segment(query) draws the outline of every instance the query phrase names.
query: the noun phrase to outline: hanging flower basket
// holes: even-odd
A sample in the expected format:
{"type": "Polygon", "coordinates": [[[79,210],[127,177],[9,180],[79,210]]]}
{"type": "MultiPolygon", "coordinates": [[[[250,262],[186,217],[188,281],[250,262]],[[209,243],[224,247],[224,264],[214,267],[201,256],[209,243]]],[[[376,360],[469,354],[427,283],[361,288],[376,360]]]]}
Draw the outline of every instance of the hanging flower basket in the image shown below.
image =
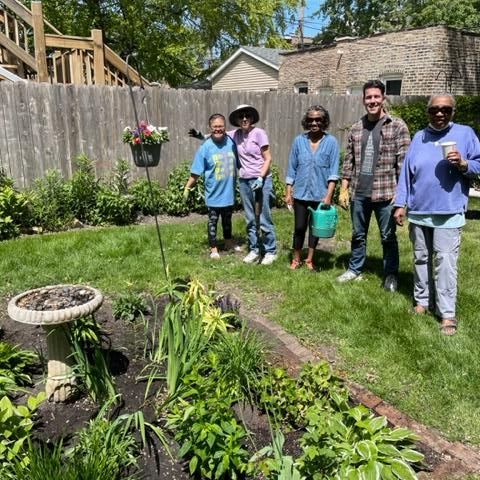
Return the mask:
{"type": "Polygon", "coordinates": [[[126,127],[123,132],[122,138],[124,143],[130,144],[135,165],[139,167],[151,167],[159,165],[161,150],[161,145],[169,140],[168,131],[166,127],[156,127],[144,121],[141,121],[138,128],[132,130],[130,127],[126,127]],[[142,155],[142,147],[143,145],[144,155],[142,155]]]}
{"type": "Polygon", "coordinates": [[[142,154],[141,145],[131,145],[132,153],[135,165],[139,167],[146,167],[144,166],[153,167],[159,164],[161,152],[161,144],[150,145],[145,143],[143,146],[145,157],[142,154]]]}

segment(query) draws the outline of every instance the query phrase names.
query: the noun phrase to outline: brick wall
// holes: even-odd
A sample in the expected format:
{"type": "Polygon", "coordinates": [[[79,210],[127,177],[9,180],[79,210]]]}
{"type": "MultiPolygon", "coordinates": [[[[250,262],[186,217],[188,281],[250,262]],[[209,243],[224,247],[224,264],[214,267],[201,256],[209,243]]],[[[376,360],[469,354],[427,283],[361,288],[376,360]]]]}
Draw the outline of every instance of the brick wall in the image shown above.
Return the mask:
{"type": "Polygon", "coordinates": [[[465,32],[442,26],[438,26],[376,35],[367,38],[338,40],[335,45],[286,54],[279,73],[279,92],[293,92],[296,83],[307,82],[310,94],[329,87],[337,94],[353,93],[366,81],[375,78],[397,77],[402,79],[401,95],[426,95],[446,91],[459,95],[476,95],[480,93],[480,35],[465,32]]]}

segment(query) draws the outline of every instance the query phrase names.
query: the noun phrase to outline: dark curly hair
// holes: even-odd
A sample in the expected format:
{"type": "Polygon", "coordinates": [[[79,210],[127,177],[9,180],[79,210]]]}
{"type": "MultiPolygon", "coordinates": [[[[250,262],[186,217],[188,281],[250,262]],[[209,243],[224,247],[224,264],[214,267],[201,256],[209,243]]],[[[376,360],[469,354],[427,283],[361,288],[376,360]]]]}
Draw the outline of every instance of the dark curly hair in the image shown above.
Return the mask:
{"type": "Polygon", "coordinates": [[[313,105],[308,108],[304,115],[302,119],[301,124],[304,129],[307,129],[307,117],[309,113],[314,112],[318,112],[322,114],[324,122],[322,122],[322,130],[327,130],[330,125],[330,118],[329,113],[323,106],[319,105],[313,105]]]}

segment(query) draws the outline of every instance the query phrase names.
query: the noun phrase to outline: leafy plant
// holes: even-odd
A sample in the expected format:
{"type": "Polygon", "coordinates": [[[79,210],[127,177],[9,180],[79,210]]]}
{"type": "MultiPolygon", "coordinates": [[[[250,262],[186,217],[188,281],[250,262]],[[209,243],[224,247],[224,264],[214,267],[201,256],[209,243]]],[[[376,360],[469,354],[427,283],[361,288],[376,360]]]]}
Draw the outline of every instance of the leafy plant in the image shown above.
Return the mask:
{"type": "Polygon", "coordinates": [[[129,189],[129,193],[132,197],[135,211],[140,212],[144,215],[154,215],[160,213],[162,204],[162,189],[159,183],[155,181],[151,181],[151,189],[147,179],[141,178],[133,182],[129,189]]]}
{"type": "Polygon", "coordinates": [[[161,144],[169,141],[169,136],[167,127],[157,127],[149,124],[145,121],[140,121],[138,128],[133,129],[127,125],[124,130],[122,136],[123,142],[128,144],[135,145],[142,143],[151,145],[156,144],[161,144]]]}
{"type": "Polygon", "coordinates": [[[359,480],[363,478],[412,480],[417,477],[410,464],[422,461],[424,455],[414,450],[414,442],[420,438],[406,428],[388,429],[386,417],[376,417],[365,407],[361,405],[328,415],[317,404],[307,411],[307,432],[303,435],[301,442],[304,453],[298,460],[299,468],[303,475],[314,480],[335,478],[339,480],[348,479],[359,480]]]}
{"type": "Polygon", "coordinates": [[[129,322],[133,322],[140,314],[148,312],[148,306],[144,297],[134,293],[127,293],[112,301],[112,311],[114,318],[129,322]]]}
{"type": "Polygon", "coordinates": [[[121,194],[113,191],[106,186],[102,186],[99,190],[96,200],[96,213],[95,217],[97,223],[102,224],[127,225],[133,222],[134,216],[133,202],[130,196],[121,194]]]}
{"type": "Polygon", "coordinates": [[[124,159],[119,159],[115,164],[112,171],[107,183],[112,191],[118,194],[123,195],[127,195],[129,188],[130,165],[128,161],[124,159]]]}
{"type": "Polygon", "coordinates": [[[254,393],[260,379],[266,368],[266,354],[268,350],[265,343],[256,332],[250,329],[245,328],[237,332],[227,333],[220,336],[212,347],[210,355],[214,357],[215,364],[213,368],[216,376],[224,382],[226,386],[226,391],[236,398],[243,398],[253,403],[254,393]]]}
{"type": "Polygon", "coordinates": [[[30,437],[32,429],[34,425],[34,414],[40,404],[45,400],[46,396],[43,391],[36,396],[28,397],[26,405],[18,405],[12,402],[7,396],[3,396],[0,400],[0,466],[2,469],[15,459],[23,465],[28,464],[28,456],[26,456],[26,451],[25,444],[30,437]]]}
{"type": "Polygon", "coordinates": [[[34,363],[38,361],[38,356],[32,351],[22,349],[7,342],[0,341],[0,376],[9,378],[16,384],[20,386],[31,384],[31,378],[29,373],[34,363]]]}
{"type": "Polygon", "coordinates": [[[280,208],[285,206],[285,200],[284,202],[286,184],[281,178],[281,173],[279,168],[277,165],[273,164],[271,168],[272,175],[273,187],[274,200],[273,205],[280,208]]]}
{"type": "Polygon", "coordinates": [[[74,322],[67,331],[67,335],[72,351],[72,357],[74,361],[73,371],[87,392],[94,402],[100,403],[113,398],[117,395],[114,378],[110,372],[102,349],[101,338],[102,336],[100,328],[92,316],[81,321],[74,322]]]}
{"type": "Polygon", "coordinates": [[[21,227],[27,225],[29,218],[28,202],[26,196],[14,190],[12,186],[8,185],[6,181],[4,186],[0,188],[0,240],[10,239],[16,237],[20,234],[21,227]]]}
{"type": "Polygon", "coordinates": [[[36,179],[33,189],[28,192],[28,197],[32,207],[33,224],[47,231],[57,231],[65,228],[72,223],[74,217],[70,207],[70,196],[68,186],[58,170],[51,170],[46,173],[45,178],[36,179]]]}
{"type": "Polygon", "coordinates": [[[79,220],[90,224],[94,223],[95,215],[96,197],[99,189],[99,185],[95,173],[94,162],[84,155],[79,155],[74,162],[76,169],[68,183],[70,208],[75,218],[79,220]]]}
{"type": "Polygon", "coordinates": [[[191,475],[199,476],[209,479],[238,479],[246,469],[248,458],[248,452],[242,447],[247,433],[234,417],[231,408],[231,401],[218,385],[215,390],[206,396],[196,397],[190,401],[180,399],[173,407],[167,418],[167,426],[175,431],[175,439],[182,445],[177,455],[189,459],[189,471],[191,475]]]}

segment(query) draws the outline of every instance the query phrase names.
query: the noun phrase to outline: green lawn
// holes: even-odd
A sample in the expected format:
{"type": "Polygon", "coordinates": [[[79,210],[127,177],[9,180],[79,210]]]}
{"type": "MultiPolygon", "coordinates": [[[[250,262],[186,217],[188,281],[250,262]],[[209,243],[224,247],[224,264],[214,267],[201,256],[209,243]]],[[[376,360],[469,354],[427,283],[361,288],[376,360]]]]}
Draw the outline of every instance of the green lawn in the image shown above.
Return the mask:
{"type": "MultiPolygon", "coordinates": [[[[338,245],[334,254],[319,252],[317,262],[323,267],[321,272],[313,274],[304,269],[293,271],[288,269],[293,216],[287,211],[275,211],[274,216],[278,231],[280,254],[278,261],[271,267],[242,264],[240,255],[226,255],[218,262],[211,261],[207,255],[206,222],[161,226],[167,260],[172,276],[196,276],[212,285],[233,285],[242,301],[260,310],[310,346],[325,344],[335,348],[340,359],[339,366],[350,379],[358,381],[422,423],[439,428],[450,439],[480,444],[480,382],[479,378],[480,338],[477,322],[480,255],[477,248],[480,235],[480,200],[470,203],[471,214],[479,219],[469,220],[464,232],[460,262],[458,311],[459,331],[453,338],[440,335],[436,320],[430,316],[416,317],[411,314],[411,252],[406,226],[399,231],[401,254],[400,291],[392,294],[381,290],[381,250],[376,223],[372,222],[367,270],[364,281],[341,285],[335,283],[335,277],[345,269],[349,254],[350,223],[347,215],[342,211],[337,237],[338,245]]],[[[111,295],[130,290],[156,290],[164,280],[154,226],[131,227],[84,230],[51,235],[35,236],[0,243],[0,293],[5,311],[7,299],[22,290],[48,284],[86,282],[111,295]]],[[[244,241],[244,221],[240,216],[235,218],[234,229],[244,241]]]]}

